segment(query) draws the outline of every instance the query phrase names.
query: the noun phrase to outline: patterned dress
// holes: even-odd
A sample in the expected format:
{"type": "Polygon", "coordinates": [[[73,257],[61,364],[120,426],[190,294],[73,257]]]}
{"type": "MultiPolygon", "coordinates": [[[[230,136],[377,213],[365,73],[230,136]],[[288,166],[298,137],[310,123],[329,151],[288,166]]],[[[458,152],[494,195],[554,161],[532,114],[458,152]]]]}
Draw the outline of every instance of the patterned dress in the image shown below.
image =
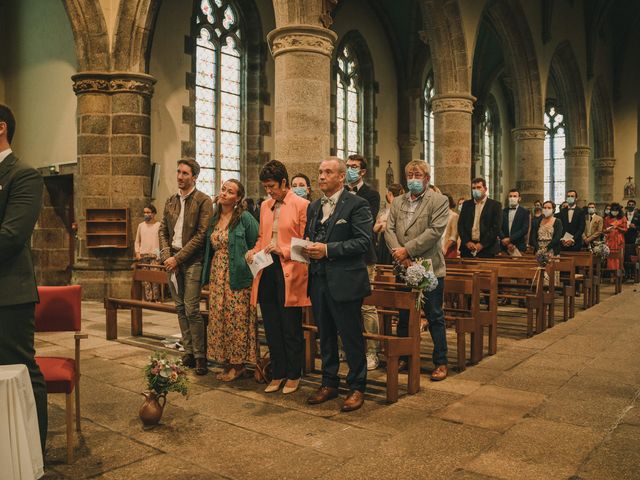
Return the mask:
{"type": "Polygon", "coordinates": [[[540,250],[547,251],[552,240],[554,232],[554,223],[547,225],[541,223],[539,227],[538,234],[538,249],[540,250]]]}
{"type": "Polygon", "coordinates": [[[211,244],[215,251],[212,262],[210,276],[210,299],[209,322],[207,332],[207,354],[209,359],[219,363],[229,362],[231,364],[255,363],[257,351],[257,336],[256,309],[250,305],[251,288],[232,290],[230,284],[228,242],[229,229],[220,230],[216,225],[210,238],[211,244]]]}

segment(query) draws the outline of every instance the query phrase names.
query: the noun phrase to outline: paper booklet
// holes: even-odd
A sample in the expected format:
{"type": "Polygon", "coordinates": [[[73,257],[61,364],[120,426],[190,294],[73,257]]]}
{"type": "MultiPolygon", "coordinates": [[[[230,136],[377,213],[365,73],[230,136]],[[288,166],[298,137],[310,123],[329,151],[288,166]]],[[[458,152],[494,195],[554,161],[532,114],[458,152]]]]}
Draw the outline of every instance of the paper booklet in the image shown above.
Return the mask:
{"type": "Polygon", "coordinates": [[[291,242],[291,247],[290,252],[291,260],[303,263],[310,263],[309,257],[305,253],[303,249],[312,243],[310,241],[298,238],[292,237],[291,242]]]}
{"type": "Polygon", "coordinates": [[[574,237],[571,233],[567,232],[563,235],[563,236],[561,240],[567,241],[568,240],[573,240],[574,238],[574,237]]]}
{"type": "Polygon", "coordinates": [[[521,257],[522,255],[522,254],[518,248],[514,247],[513,251],[510,252],[510,255],[514,257],[521,257]]]}
{"type": "Polygon", "coordinates": [[[267,254],[262,250],[257,253],[253,255],[253,262],[248,264],[252,274],[255,277],[260,271],[273,263],[273,259],[271,254],[267,254]]]}

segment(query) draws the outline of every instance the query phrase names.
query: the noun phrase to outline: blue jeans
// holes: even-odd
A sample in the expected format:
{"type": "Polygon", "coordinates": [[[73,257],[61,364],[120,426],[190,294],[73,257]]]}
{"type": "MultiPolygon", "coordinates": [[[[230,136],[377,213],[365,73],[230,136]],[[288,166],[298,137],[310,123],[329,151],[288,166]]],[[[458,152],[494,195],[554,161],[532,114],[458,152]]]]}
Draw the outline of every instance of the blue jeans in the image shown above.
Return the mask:
{"type": "MultiPolygon", "coordinates": [[[[428,327],[434,346],[432,357],[434,366],[447,365],[447,346],[445,322],[442,306],[443,302],[444,282],[444,277],[438,277],[438,286],[433,291],[425,293],[424,312],[428,322],[428,327]]],[[[404,337],[408,337],[408,332],[409,310],[400,310],[397,331],[398,336],[404,337]]]]}

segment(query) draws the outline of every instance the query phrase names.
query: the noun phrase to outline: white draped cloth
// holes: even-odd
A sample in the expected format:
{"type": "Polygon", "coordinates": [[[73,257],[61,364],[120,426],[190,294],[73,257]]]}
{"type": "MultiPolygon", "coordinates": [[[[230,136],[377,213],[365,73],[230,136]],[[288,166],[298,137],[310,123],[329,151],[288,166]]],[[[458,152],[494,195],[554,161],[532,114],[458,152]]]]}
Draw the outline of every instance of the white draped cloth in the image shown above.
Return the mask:
{"type": "Polygon", "coordinates": [[[43,462],[40,441],[36,406],[29,374],[25,365],[5,365],[0,367],[0,478],[8,480],[27,480],[38,479],[44,475],[43,462]]]}

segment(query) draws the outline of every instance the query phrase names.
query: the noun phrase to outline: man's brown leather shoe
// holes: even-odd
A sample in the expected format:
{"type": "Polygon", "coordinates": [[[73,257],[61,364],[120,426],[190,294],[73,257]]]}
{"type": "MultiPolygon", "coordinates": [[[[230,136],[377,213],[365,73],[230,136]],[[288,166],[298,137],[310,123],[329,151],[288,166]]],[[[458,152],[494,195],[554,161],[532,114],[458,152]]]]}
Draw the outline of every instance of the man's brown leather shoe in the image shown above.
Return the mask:
{"type": "Polygon", "coordinates": [[[448,370],[447,365],[439,365],[431,374],[431,380],[434,381],[439,381],[443,380],[447,377],[448,373],[448,370]]]}
{"type": "Polygon", "coordinates": [[[338,395],[338,389],[330,387],[322,386],[312,395],[307,399],[307,403],[311,405],[315,405],[320,404],[332,399],[336,398],[338,395]]]}
{"type": "Polygon", "coordinates": [[[342,412],[349,412],[354,411],[358,409],[363,406],[364,400],[364,396],[363,392],[356,390],[350,392],[345,400],[341,409],[342,412]]]}
{"type": "Polygon", "coordinates": [[[182,356],[182,361],[183,365],[187,368],[191,368],[195,367],[195,359],[193,355],[194,354],[186,354],[182,356]]]}
{"type": "Polygon", "coordinates": [[[207,362],[206,358],[196,358],[195,361],[195,371],[196,375],[206,375],[208,372],[207,366],[207,362]]]}

